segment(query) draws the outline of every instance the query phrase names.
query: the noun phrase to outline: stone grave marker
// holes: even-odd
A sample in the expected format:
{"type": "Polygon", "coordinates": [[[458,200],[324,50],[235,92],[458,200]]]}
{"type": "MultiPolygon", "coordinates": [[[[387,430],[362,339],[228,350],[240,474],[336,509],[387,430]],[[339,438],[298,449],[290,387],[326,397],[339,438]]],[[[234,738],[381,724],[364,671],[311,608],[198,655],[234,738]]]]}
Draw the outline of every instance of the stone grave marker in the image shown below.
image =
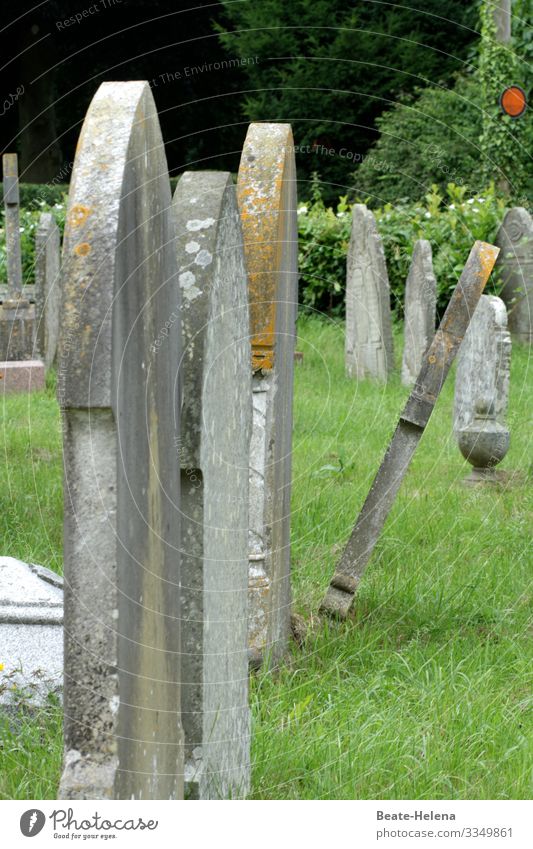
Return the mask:
{"type": "Polygon", "coordinates": [[[15,705],[20,694],[25,703],[35,707],[45,704],[49,693],[53,692],[59,695],[62,687],[63,669],[63,581],[58,575],[42,566],[25,563],[10,557],[0,557],[0,664],[0,705],[11,707],[15,705]]]}
{"type": "Polygon", "coordinates": [[[61,299],[60,268],[60,237],[59,230],[52,213],[41,213],[36,233],[35,254],[35,289],[34,293],[37,331],[36,335],[38,351],[47,369],[55,363],[58,339],[61,299]]]}
{"type": "Polygon", "coordinates": [[[182,712],[185,737],[185,796],[197,799],[245,797],[250,785],[250,724],[247,683],[248,673],[248,471],[252,412],[248,292],[241,231],[235,188],[229,172],[184,172],[174,195],[177,238],[183,348],[182,363],[183,404],[178,452],[181,471],[182,572],[182,607],[183,629],[182,652],[182,712]]]}
{"type": "Polygon", "coordinates": [[[525,343],[533,344],[533,221],[528,211],[522,207],[514,207],[507,212],[496,237],[496,243],[501,249],[498,264],[501,270],[503,285],[501,296],[507,307],[509,328],[512,334],[525,343]]]}
{"type": "Polygon", "coordinates": [[[501,424],[505,424],[508,402],[511,353],[511,338],[507,328],[507,310],[501,298],[491,295],[482,295],[474,313],[458,354],[455,381],[454,410],[454,430],[456,434],[461,430],[470,425],[475,416],[475,408],[478,401],[484,400],[492,406],[496,420],[501,424]]]}
{"type": "Polygon", "coordinates": [[[57,393],[63,416],[65,515],[64,540],[65,612],[65,759],[59,794],[64,799],[175,799],[183,796],[183,738],[180,713],[180,550],[179,477],[174,459],[179,431],[179,391],[180,323],[168,318],[180,312],[175,231],[168,170],[154,101],[147,82],[103,82],[92,101],[81,131],[70,188],[62,258],[63,294],[57,393]]]}
{"type": "Polygon", "coordinates": [[[253,376],[253,418],[250,454],[250,532],[249,545],[250,567],[249,621],[250,662],[258,666],[267,655],[274,662],[285,652],[290,632],[290,509],[294,354],[297,307],[297,243],[296,180],[293,137],[290,124],[250,124],[244,145],[239,168],[237,191],[242,224],[250,303],[251,365],[253,376]]]}
{"type": "Polygon", "coordinates": [[[436,279],[433,272],[431,244],[426,240],[418,240],[415,244],[405,292],[404,346],[401,375],[402,383],[407,386],[414,385],[422,364],[435,332],[436,308],[436,279]]]}
{"type": "Polygon", "coordinates": [[[352,209],[352,225],[347,260],[346,295],[346,324],[345,363],[348,376],[360,380],[368,377],[385,382],[394,365],[394,359],[389,284],[382,241],[372,212],[364,204],[355,204],[352,209]]]}
{"type": "MultiPolygon", "coordinates": [[[[0,311],[0,361],[13,361],[34,360],[35,310],[23,292],[20,234],[18,159],[17,154],[4,154],[2,158],[3,169],[7,274],[8,285],[6,295],[3,299],[0,311]]],[[[34,389],[40,381],[36,366],[34,372],[34,389]]]]}

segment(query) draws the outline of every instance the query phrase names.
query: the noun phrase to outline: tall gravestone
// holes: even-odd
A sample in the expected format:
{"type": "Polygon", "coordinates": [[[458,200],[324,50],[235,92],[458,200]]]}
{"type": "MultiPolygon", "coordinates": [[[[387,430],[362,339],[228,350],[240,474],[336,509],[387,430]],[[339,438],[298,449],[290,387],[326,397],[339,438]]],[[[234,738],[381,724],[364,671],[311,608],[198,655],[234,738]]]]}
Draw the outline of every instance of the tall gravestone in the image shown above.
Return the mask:
{"type": "Polygon", "coordinates": [[[345,363],[348,376],[358,379],[371,378],[385,382],[394,365],[392,326],[390,308],[390,291],[383,245],[373,213],[364,204],[355,204],[352,209],[352,226],[347,259],[346,298],[346,326],[345,363]]]}
{"type": "Polygon", "coordinates": [[[188,799],[238,798],[247,795],[250,778],[250,725],[247,684],[248,670],[247,622],[248,564],[248,470],[252,409],[248,293],[241,232],[235,189],[230,174],[221,172],[186,172],[180,180],[173,199],[176,220],[183,348],[182,361],[183,400],[179,454],[181,474],[182,568],[182,711],[185,740],[185,792],[188,799]]]}
{"type": "Polygon", "coordinates": [[[290,124],[250,124],[243,149],[238,176],[238,199],[242,224],[249,290],[253,385],[253,419],[250,455],[250,550],[249,640],[251,663],[258,664],[268,655],[274,662],[286,649],[290,628],[290,509],[294,351],[297,308],[297,243],[296,178],[293,140],[290,124]]]}
{"type": "Polygon", "coordinates": [[[521,206],[508,210],[496,237],[496,243],[501,249],[497,264],[500,267],[503,285],[501,296],[508,309],[509,328],[512,334],[525,343],[533,344],[533,221],[528,211],[521,206]]]}
{"type": "Polygon", "coordinates": [[[18,171],[18,154],[4,154],[2,158],[4,195],[4,224],[6,244],[7,292],[0,308],[0,361],[31,361],[35,379],[35,386],[40,388],[45,374],[39,374],[38,362],[34,360],[35,310],[27,298],[23,288],[20,231],[20,207],[18,171]]]}
{"type": "Polygon", "coordinates": [[[65,514],[64,526],[65,758],[60,788],[60,798],[174,799],[183,795],[183,747],[180,711],[180,545],[179,478],[173,458],[179,431],[179,400],[177,375],[180,353],[180,322],[168,325],[169,316],[179,308],[175,231],[168,171],[155,105],[147,82],[106,82],[100,86],[89,108],[79,140],[70,188],[63,249],[63,290],[58,389],[63,418],[65,514]],[[155,347],[165,327],[164,344],[155,347]]]}
{"type": "Polygon", "coordinates": [[[435,331],[436,309],[436,279],[433,272],[431,244],[426,240],[418,240],[415,244],[405,292],[404,345],[401,376],[402,383],[407,386],[414,385],[423,363],[423,359],[432,341],[435,331]]]}
{"type": "Polygon", "coordinates": [[[58,339],[61,301],[60,268],[60,237],[59,230],[52,213],[41,213],[36,233],[35,254],[35,306],[37,330],[37,347],[47,369],[55,363],[58,339]]]}
{"type": "Polygon", "coordinates": [[[473,316],[458,353],[455,383],[454,414],[454,430],[456,434],[471,424],[476,414],[476,406],[481,400],[492,405],[496,421],[501,424],[505,423],[508,402],[511,352],[511,338],[507,328],[507,313],[504,302],[498,297],[489,295],[482,295],[473,316]]]}

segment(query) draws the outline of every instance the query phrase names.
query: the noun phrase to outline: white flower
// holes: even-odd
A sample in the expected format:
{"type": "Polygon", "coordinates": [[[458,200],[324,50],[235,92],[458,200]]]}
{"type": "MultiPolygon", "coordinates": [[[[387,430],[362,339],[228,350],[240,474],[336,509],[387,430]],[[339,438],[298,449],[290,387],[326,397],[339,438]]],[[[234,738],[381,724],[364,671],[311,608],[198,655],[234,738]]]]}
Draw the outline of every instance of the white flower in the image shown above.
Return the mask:
{"type": "Polygon", "coordinates": [[[297,211],[298,214],[306,214],[308,210],[307,206],[303,205],[299,207],[297,211]]]}
{"type": "Polygon", "coordinates": [[[479,208],[477,207],[473,207],[473,211],[476,213],[479,212],[479,208]]]}
{"type": "Polygon", "coordinates": [[[468,205],[469,204],[473,204],[475,201],[475,199],[473,198],[471,198],[467,200],[468,205]]]}
{"type": "Polygon", "coordinates": [[[425,217],[429,219],[430,218],[432,217],[430,212],[428,211],[426,212],[425,213],[425,217]]]}
{"type": "Polygon", "coordinates": [[[345,212],[341,211],[336,213],[337,217],[340,218],[344,217],[346,214],[345,212]]]}
{"type": "Polygon", "coordinates": [[[483,198],[478,198],[478,202],[480,203],[484,203],[485,201],[485,199],[483,198]]]}
{"type": "Polygon", "coordinates": [[[455,209],[455,205],[453,203],[449,205],[449,209],[453,210],[455,209]]]}

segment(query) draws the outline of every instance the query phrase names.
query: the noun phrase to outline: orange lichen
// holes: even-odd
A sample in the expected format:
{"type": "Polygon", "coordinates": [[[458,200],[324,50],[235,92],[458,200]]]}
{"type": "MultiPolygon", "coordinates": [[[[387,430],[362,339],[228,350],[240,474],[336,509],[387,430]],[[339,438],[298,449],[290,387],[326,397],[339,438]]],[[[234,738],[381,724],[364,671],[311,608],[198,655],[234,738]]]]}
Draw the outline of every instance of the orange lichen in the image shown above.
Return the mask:
{"type": "Polygon", "coordinates": [[[75,227],[81,226],[87,220],[92,208],[81,204],[76,204],[69,210],[68,219],[70,226],[75,227]]]}
{"type": "Polygon", "coordinates": [[[91,247],[89,243],[84,242],[77,245],[74,249],[74,253],[80,256],[85,256],[90,253],[91,247]]]}

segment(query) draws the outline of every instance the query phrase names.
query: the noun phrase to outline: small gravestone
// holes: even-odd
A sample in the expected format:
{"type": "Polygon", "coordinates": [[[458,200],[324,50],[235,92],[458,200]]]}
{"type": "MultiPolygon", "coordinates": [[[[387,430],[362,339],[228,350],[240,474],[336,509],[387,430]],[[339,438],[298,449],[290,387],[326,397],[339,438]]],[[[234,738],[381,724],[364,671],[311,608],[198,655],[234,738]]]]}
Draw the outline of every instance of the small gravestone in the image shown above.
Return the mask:
{"type": "Polygon", "coordinates": [[[180,549],[179,477],[174,459],[180,412],[177,373],[180,355],[180,324],[168,317],[180,314],[175,231],[168,171],[155,105],[147,82],[105,82],[98,88],[82,127],[70,188],[62,258],[63,295],[58,375],[58,398],[63,414],[65,514],[64,535],[65,614],[65,759],[59,794],[64,799],[175,799],[183,796],[183,747],[180,711],[180,549]]]}
{"type": "Polygon", "coordinates": [[[348,376],[359,380],[368,377],[385,382],[394,365],[394,361],[389,284],[382,241],[373,214],[365,205],[357,204],[352,207],[352,226],[347,259],[346,298],[346,326],[345,363],[348,376]]]}
{"type": "Polygon", "coordinates": [[[0,361],[13,361],[34,360],[35,310],[23,292],[20,234],[18,159],[17,154],[4,154],[2,158],[4,194],[7,279],[8,287],[0,309],[0,361]]]}
{"type": "Polygon", "coordinates": [[[504,302],[498,297],[489,295],[482,295],[473,316],[458,353],[455,383],[454,416],[454,431],[456,435],[462,430],[471,424],[476,414],[476,402],[483,400],[491,406],[496,421],[503,425],[506,417],[509,389],[511,350],[511,338],[507,328],[507,313],[504,302]]]}
{"type": "Polygon", "coordinates": [[[41,213],[36,233],[35,252],[35,288],[34,293],[37,330],[37,347],[47,369],[54,364],[56,356],[59,328],[61,296],[60,275],[60,237],[59,230],[52,213],[41,213]]]}
{"type": "Polygon", "coordinates": [[[41,566],[25,563],[10,557],[0,557],[0,705],[13,706],[22,700],[22,704],[36,707],[45,704],[49,693],[60,694],[63,677],[63,581],[58,575],[41,566]]]}
{"type": "Polygon", "coordinates": [[[253,419],[250,455],[250,548],[249,642],[251,663],[258,665],[267,655],[274,663],[286,649],[290,632],[290,509],[294,354],[297,305],[297,245],[296,178],[293,140],[290,124],[250,124],[241,157],[237,190],[243,233],[250,305],[250,329],[252,348],[251,367],[253,375],[253,419]]]}
{"type": "Polygon", "coordinates": [[[418,240],[415,244],[410,268],[406,284],[405,297],[404,344],[401,377],[402,383],[407,386],[414,385],[421,369],[424,357],[432,341],[435,331],[436,307],[436,281],[432,265],[432,252],[430,243],[426,240],[418,240]]]}
{"type": "Polygon", "coordinates": [[[525,208],[518,207],[508,210],[496,238],[496,243],[501,250],[498,262],[503,284],[501,296],[508,309],[509,330],[516,338],[526,343],[533,344],[533,222],[530,214],[525,208]]]}
{"type": "Polygon", "coordinates": [[[179,454],[181,470],[182,576],[182,711],[185,740],[185,797],[203,799],[245,797],[250,783],[250,724],[247,683],[248,671],[247,618],[248,569],[248,470],[252,408],[248,292],[239,215],[232,175],[222,172],[184,173],[174,195],[178,250],[178,275],[182,299],[181,313],[183,346],[182,365],[183,400],[179,454]]]}

